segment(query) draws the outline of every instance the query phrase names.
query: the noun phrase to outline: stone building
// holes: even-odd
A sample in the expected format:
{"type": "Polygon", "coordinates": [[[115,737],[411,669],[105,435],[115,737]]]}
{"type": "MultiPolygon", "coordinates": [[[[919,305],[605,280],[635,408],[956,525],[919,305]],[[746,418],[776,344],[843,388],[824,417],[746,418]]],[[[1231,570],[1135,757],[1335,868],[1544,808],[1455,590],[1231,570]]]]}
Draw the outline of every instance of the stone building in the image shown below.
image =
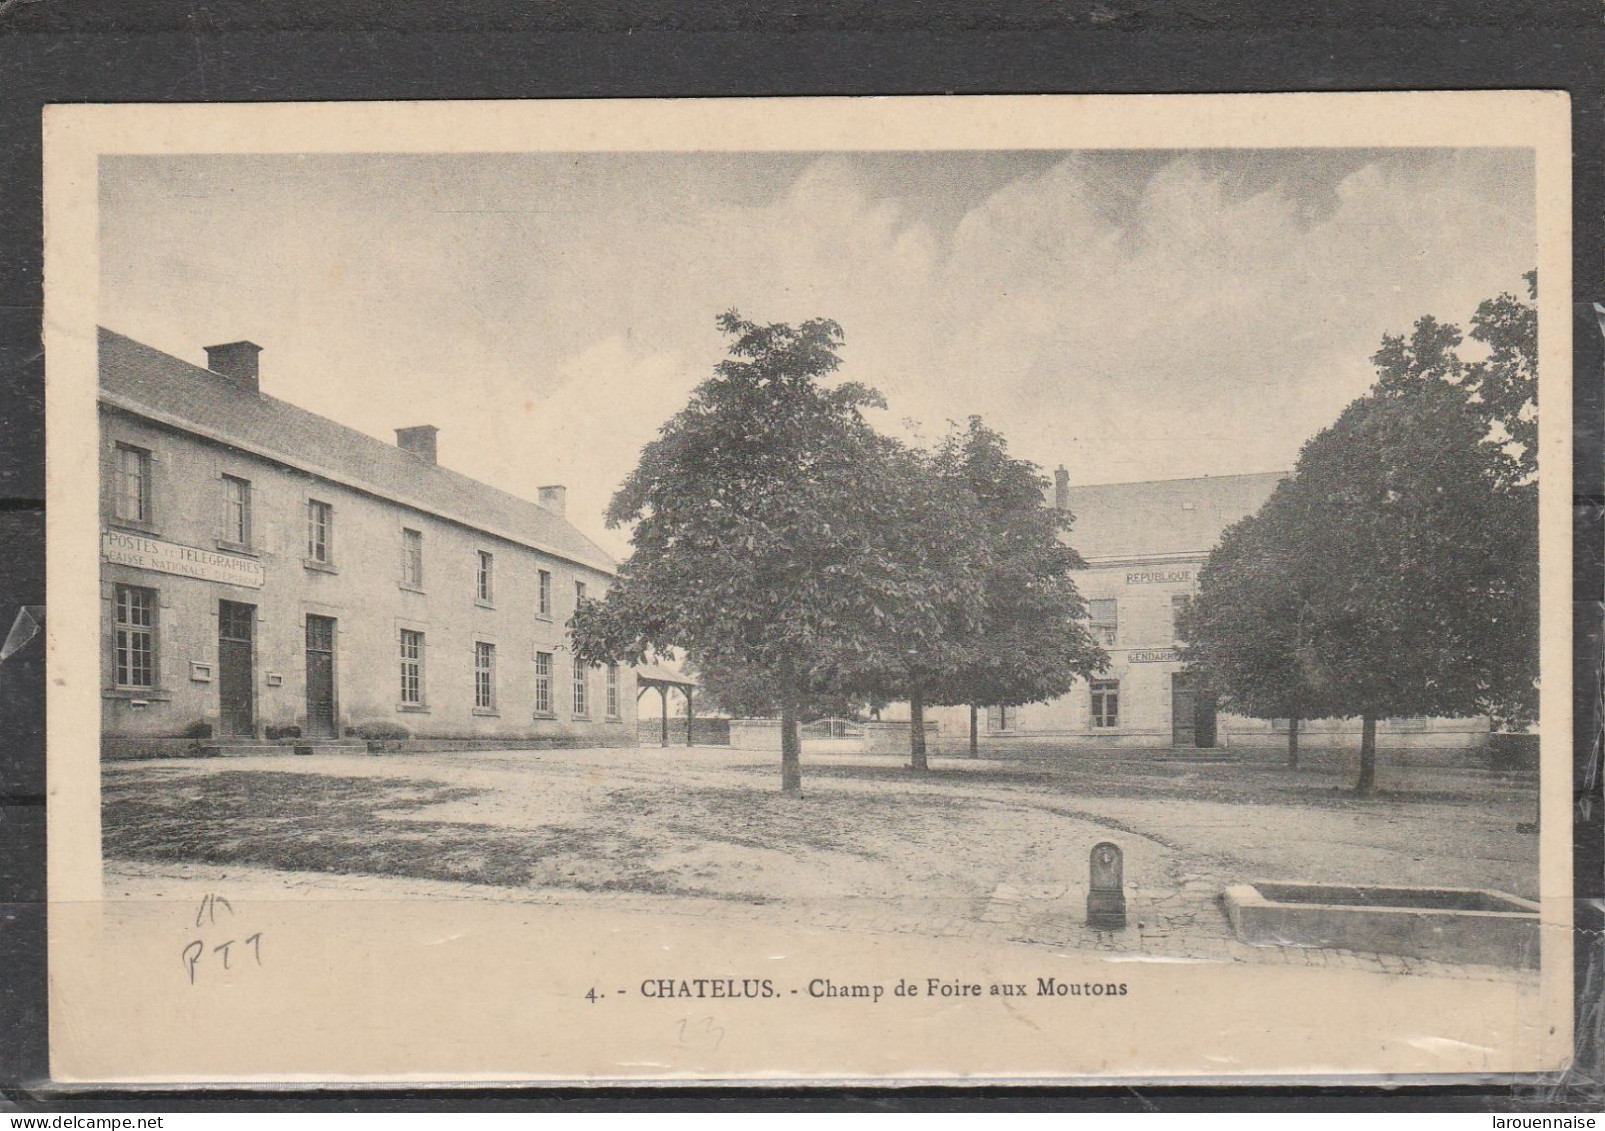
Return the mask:
{"type": "MultiPolygon", "coordinates": [[[[1198,572],[1226,527],[1257,510],[1270,496],[1284,472],[1071,487],[1066,470],[1056,472],[1053,504],[1075,515],[1069,541],[1088,563],[1076,581],[1089,606],[1091,627],[1110,656],[1109,669],[1091,681],[1080,681],[1068,695],[1046,703],[987,708],[979,722],[979,738],[1001,754],[1007,747],[1041,743],[1261,750],[1269,757],[1286,748],[1287,720],[1257,720],[1218,712],[1213,697],[1184,668],[1178,653],[1176,613],[1198,587],[1198,572]]],[[[1385,719],[1379,723],[1379,742],[1391,748],[1462,750],[1487,746],[1487,719],[1385,719]]],[[[1311,751],[1358,749],[1360,720],[1307,720],[1300,724],[1300,747],[1311,751]]],[[[968,709],[935,708],[927,714],[939,720],[944,748],[956,752],[968,738],[968,709]]]]}
{"type": "Polygon", "coordinates": [[[579,667],[572,662],[564,627],[580,595],[601,596],[613,576],[612,559],[565,519],[563,486],[542,487],[537,505],[438,466],[433,426],[402,427],[393,446],[267,395],[259,390],[258,347],[246,341],[208,348],[205,370],[104,329],[100,334],[102,715],[103,753],[115,758],[296,737],[310,744],[379,737],[401,745],[634,745],[636,685],[630,669],[579,667]]]}

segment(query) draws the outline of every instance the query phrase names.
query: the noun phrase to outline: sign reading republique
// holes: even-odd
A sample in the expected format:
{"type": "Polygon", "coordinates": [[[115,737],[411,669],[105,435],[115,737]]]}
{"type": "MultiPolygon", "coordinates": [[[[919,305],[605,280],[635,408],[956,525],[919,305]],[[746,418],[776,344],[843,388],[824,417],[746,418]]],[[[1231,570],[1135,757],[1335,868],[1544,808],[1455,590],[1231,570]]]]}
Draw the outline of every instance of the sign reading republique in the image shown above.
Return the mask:
{"type": "Polygon", "coordinates": [[[1193,578],[1193,569],[1181,569],[1127,572],[1126,577],[1126,585],[1151,584],[1190,583],[1193,578]]]}
{"type": "Polygon", "coordinates": [[[129,533],[104,531],[101,554],[106,562],[233,585],[260,588],[265,582],[265,568],[260,562],[244,557],[191,547],[129,533]]]}

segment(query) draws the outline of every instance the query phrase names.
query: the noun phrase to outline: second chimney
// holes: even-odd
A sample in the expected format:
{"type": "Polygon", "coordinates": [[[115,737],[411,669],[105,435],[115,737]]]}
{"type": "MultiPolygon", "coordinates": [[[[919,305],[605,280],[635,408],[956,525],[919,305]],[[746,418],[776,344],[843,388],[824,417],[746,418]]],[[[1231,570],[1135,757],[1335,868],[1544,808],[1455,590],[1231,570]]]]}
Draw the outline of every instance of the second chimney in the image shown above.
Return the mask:
{"type": "Polygon", "coordinates": [[[1055,472],[1054,479],[1055,488],[1054,501],[1055,508],[1061,510],[1068,510],[1069,473],[1062,464],[1055,472]]]}
{"type": "Polygon", "coordinates": [[[437,442],[438,428],[431,425],[421,425],[396,430],[397,446],[432,466],[437,463],[437,442]]]}
{"type": "Polygon", "coordinates": [[[539,487],[539,505],[561,518],[566,516],[566,485],[548,485],[539,487]]]}
{"type": "Polygon", "coordinates": [[[225,378],[241,390],[253,393],[259,392],[259,357],[262,347],[248,341],[239,341],[206,347],[207,369],[225,378]]]}

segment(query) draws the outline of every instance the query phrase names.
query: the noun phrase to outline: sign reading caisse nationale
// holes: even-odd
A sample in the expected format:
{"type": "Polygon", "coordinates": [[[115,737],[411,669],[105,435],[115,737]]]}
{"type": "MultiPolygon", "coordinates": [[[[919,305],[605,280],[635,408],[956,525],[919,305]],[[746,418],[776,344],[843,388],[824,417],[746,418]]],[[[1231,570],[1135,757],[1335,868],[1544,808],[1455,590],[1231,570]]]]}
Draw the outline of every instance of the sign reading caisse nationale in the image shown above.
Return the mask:
{"type": "Polygon", "coordinates": [[[265,567],[259,562],[250,558],[191,547],[130,533],[107,531],[103,533],[102,550],[103,560],[110,563],[244,587],[261,588],[265,580],[265,567]]]}

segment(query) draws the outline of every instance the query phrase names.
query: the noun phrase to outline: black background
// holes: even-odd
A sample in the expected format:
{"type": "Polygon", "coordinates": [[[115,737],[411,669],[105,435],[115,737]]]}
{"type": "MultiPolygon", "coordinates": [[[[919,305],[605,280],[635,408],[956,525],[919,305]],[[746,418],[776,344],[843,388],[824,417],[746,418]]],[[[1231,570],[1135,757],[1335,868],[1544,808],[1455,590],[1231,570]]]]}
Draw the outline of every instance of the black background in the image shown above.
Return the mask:
{"type": "Polygon", "coordinates": [[[622,0],[319,3],[0,0],[0,639],[21,604],[44,604],[41,109],[46,103],[367,100],[1063,92],[1078,93],[1531,88],[1571,92],[1574,153],[1575,510],[1577,1065],[1559,1080],[1502,1086],[1198,1088],[473,1089],[325,1091],[60,1091],[48,1083],[45,970],[43,666],[40,639],[0,668],[0,1110],[590,1110],[1318,1110],[1597,1111],[1605,1088],[1602,943],[1601,644],[1605,493],[1600,489],[1605,348],[1592,302],[1605,299],[1601,265],[1604,36],[1596,0],[1458,2],[1261,0],[1046,0],[984,3],[902,1],[672,4],[622,0]]]}

